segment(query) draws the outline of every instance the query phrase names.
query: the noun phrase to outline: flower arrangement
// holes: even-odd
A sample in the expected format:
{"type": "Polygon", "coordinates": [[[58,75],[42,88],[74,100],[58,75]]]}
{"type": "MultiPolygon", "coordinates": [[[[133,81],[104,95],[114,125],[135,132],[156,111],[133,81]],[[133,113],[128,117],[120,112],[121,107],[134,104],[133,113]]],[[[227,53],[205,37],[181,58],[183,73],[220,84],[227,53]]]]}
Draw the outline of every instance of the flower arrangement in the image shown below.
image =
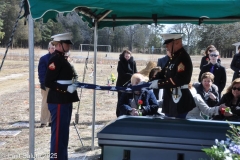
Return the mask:
{"type": "Polygon", "coordinates": [[[226,136],[228,137],[225,142],[224,140],[218,141],[218,139],[215,140],[215,143],[217,143],[210,148],[206,148],[202,149],[204,152],[214,160],[240,160],[240,126],[236,126],[232,124],[229,124],[231,129],[232,130],[228,130],[226,136]]]}
{"type": "Polygon", "coordinates": [[[142,116],[142,106],[143,102],[140,98],[138,101],[138,112],[139,116],[142,116]]]}
{"type": "Polygon", "coordinates": [[[113,73],[112,73],[110,77],[110,79],[112,82],[113,85],[114,83],[116,79],[116,78],[113,73]]]}
{"type": "Polygon", "coordinates": [[[221,108],[221,114],[228,113],[232,114],[230,107],[225,107],[227,108],[221,108]]]}

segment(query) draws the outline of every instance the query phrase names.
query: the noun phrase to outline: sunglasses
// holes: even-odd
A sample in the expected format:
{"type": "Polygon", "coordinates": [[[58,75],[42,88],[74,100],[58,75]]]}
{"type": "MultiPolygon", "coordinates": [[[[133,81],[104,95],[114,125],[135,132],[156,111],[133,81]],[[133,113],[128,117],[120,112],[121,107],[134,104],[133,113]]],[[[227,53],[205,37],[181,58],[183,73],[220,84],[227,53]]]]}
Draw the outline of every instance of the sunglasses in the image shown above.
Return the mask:
{"type": "Polygon", "coordinates": [[[234,87],[231,89],[235,91],[236,90],[240,91],[240,88],[234,87]]]}
{"type": "Polygon", "coordinates": [[[212,54],[209,55],[212,57],[218,57],[218,55],[212,54]]]}
{"type": "Polygon", "coordinates": [[[214,50],[209,50],[207,51],[212,52],[214,50]]]}

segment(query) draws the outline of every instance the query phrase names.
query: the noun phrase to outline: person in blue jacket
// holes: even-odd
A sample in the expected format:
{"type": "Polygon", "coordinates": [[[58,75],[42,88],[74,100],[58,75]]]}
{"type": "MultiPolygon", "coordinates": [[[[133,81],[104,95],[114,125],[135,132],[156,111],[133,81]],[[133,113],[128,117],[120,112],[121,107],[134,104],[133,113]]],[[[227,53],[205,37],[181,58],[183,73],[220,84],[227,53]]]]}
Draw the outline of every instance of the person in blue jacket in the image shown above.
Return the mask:
{"type": "Polygon", "coordinates": [[[42,99],[41,109],[40,124],[41,122],[40,128],[45,127],[47,124],[48,123],[50,127],[51,123],[50,111],[48,110],[47,97],[49,89],[49,88],[45,86],[45,76],[47,71],[49,59],[52,57],[52,53],[54,52],[55,48],[55,46],[51,43],[53,42],[49,42],[48,49],[48,53],[44,55],[39,59],[38,70],[38,76],[40,84],[42,99]]]}
{"type": "MultiPolygon", "coordinates": [[[[169,60],[170,59],[168,55],[166,55],[163,57],[158,59],[157,66],[161,67],[161,71],[167,64],[167,63],[169,60]]],[[[157,99],[158,100],[162,100],[163,95],[163,91],[165,90],[162,89],[153,89],[153,91],[157,99]]]]}
{"type": "MultiPolygon", "coordinates": [[[[156,98],[154,94],[151,90],[147,89],[144,89],[140,91],[135,91],[132,93],[123,93],[121,96],[117,106],[120,112],[120,115],[118,116],[125,115],[140,116],[153,115],[157,115],[158,113],[158,104],[156,98]]],[[[136,73],[132,75],[131,80],[131,84],[132,86],[144,83],[144,79],[143,75],[139,74],[140,73],[136,73]]]]}

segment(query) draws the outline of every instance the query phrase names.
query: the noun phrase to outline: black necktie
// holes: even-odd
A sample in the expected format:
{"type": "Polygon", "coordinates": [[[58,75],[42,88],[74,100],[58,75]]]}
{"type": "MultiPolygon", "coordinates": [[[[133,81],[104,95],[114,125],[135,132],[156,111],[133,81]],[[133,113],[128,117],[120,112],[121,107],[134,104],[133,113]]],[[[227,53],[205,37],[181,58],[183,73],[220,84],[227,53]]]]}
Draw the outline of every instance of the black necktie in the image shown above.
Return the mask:
{"type": "Polygon", "coordinates": [[[211,73],[215,72],[214,71],[214,66],[213,64],[210,70],[211,73]]]}

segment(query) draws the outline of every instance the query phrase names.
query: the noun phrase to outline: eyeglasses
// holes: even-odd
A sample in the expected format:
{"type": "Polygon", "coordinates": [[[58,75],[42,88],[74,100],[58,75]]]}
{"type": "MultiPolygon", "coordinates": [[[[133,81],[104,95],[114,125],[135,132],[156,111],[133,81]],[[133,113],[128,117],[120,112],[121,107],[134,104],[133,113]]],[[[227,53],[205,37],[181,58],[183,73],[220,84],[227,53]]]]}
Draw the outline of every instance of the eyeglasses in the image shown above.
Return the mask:
{"type": "Polygon", "coordinates": [[[207,51],[212,52],[214,50],[209,50],[207,51]]]}
{"type": "Polygon", "coordinates": [[[235,91],[236,90],[240,91],[240,88],[234,87],[231,89],[235,91]]]}
{"type": "Polygon", "coordinates": [[[211,57],[218,57],[218,55],[214,54],[210,54],[211,57]]]}

